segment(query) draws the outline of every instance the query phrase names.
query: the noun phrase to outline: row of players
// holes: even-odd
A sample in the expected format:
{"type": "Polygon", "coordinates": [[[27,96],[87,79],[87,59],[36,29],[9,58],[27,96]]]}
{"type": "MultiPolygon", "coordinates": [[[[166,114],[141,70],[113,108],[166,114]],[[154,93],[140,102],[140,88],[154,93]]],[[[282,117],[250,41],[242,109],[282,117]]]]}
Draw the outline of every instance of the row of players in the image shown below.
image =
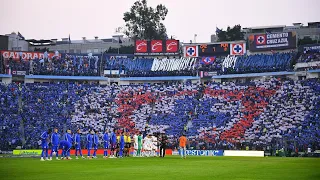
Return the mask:
{"type": "MultiPolygon", "coordinates": [[[[108,149],[110,149],[110,158],[115,158],[117,157],[121,158],[125,156],[129,156],[129,152],[133,142],[134,148],[134,156],[138,157],[142,157],[142,148],[144,152],[143,156],[155,156],[159,146],[158,138],[156,136],[148,135],[144,138],[142,137],[142,133],[137,133],[133,136],[133,140],[131,140],[130,134],[121,132],[117,135],[115,129],[109,136],[109,132],[107,129],[103,135],[103,141],[104,153],[103,158],[108,158],[108,149]]],[[[41,155],[41,161],[52,160],[52,156],[55,155],[57,160],[59,160],[59,149],[62,149],[61,159],[71,159],[70,155],[70,151],[73,144],[75,148],[75,156],[78,160],[78,153],[83,159],[85,158],[82,153],[81,144],[81,139],[80,128],[72,137],[71,130],[67,130],[67,133],[64,135],[63,140],[60,141],[60,136],[57,128],[54,128],[54,131],[51,135],[51,129],[42,133],[40,137],[41,139],[42,152],[41,155]],[[50,158],[48,157],[49,145],[51,142],[51,151],[50,158]]],[[[97,152],[99,144],[99,140],[98,133],[91,130],[86,139],[86,147],[88,151],[87,156],[88,159],[97,158],[97,152]],[[93,153],[91,157],[91,150],[93,150],[93,153]]],[[[160,138],[161,144],[160,153],[160,157],[164,157],[167,138],[164,134],[160,138]]]]}

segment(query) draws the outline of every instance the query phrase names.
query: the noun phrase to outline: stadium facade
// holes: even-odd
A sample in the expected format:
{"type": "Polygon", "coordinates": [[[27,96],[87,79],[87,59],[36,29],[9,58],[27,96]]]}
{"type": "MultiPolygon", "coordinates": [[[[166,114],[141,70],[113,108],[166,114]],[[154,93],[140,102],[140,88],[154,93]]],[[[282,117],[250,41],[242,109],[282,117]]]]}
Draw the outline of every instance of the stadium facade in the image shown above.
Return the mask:
{"type": "MultiPolygon", "coordinates": [[[[133,42],[118,35],[108,39],[84,39],[77,41],[65,38],[61,41],[53,40],[26,40],[20,33],[1,38],[1,47],[9,46],[1,50],[0,77],[1,81],[0,102],[0,126],[1,148],[11,149],[18,147],[30,149],[39,148],[38,135],[47,128],[57,127],[64,132],[67,128],[72,130],[81,129],[82,135],[88,134],[91,129],[98,131],[101,138],[104,129],[124,131],[134,134],[138,132],[151,133],[166,133],[169,138],[169,147],[173,149],[177,146],[177,139],[182,133],[192,140],[187,147],[191,149],[232,150],[242,150],[247,148],[267,152],[272,155],[281,149],[290,155],[313,149],[313,152],[318,153],[320,141],[319,134],[320,84],[319,80],[320,70],[320,44],[311,44],[298,47],[298,39],[307,34],[313,38],[319,38],[318,23],[309,23],[310,27],[307,31],[280,26],[252,28],[247,29],[247,39],[242,41],[203,43],[181,43],[176,39],[156,40],[137,40],[133,42]],[[134,45],[135,54],[110,54],[102,53],[109,47],[119,47],[120,41],[124,44],[134,45]],[[35,48],[49,48],[51,52],[37,52],[31,51],[35,48]]],[[[199,151],[187,151],[195,154],[199,151]]]]}

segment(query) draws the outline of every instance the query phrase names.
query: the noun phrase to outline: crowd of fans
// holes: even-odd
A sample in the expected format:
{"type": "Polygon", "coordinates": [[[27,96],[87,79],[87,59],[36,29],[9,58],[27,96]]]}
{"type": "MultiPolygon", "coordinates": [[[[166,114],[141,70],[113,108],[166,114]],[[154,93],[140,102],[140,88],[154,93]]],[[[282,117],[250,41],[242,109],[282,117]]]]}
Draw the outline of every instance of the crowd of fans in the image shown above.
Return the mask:
{"type": "Polygon", "coordinates": [[[299,57],[298,62],[302,63],[315,62],[320,61],[320,52],[318,51],[308,51],[306,52],[305,52],[299,57]]]}
{"type": "Polygon", "coordinates": [[[187,63],[179,64],[179,59],[175,59],[177,68],[184,65],[184,69],[175,70],[170,68],[176,65],[174,64],[163,64],[161,70],[153,68],[158,61],[157,59],[144,59],[116,58],[111,60],[107,60],[105,64],[105,69],[110,70],[114,70],[125,71],[124,75],[131,77],[135,77],[139,76],[143,77],[164,76],[195,76],[200,71],[214,71],[218,74],[258,73],[263,72],[291,71],[293,70],[292,63],[296,53],[276,53],[272,54],[259,54],[247,56],[236,56],[232,62],[227,57],[216,57],[213,62],[207,63],[207,64],[202,62],[202,58],[197,59],[194,63],[187,63]],[[224,67],[226,63],[223,62],[230,61],[229,63],[233,64],[232,66],[224,67]]]}
{"type": "Polygon", "coordinates": [[[22,118],[22,117],[19,111],[19,98],[21,94],[19,87],[15,84],[6,85],[0,84],[0,147],[7,148],[15,148],[16,146],[21,145],[21,132],[20,125],[22,118]]]}
{"type": "Polygon", "coordinates": [[[67,57],[63,58],[55,57],[51,59],[42,59],[40,60],[38,59],[30,62],[31,66],[31,70],[30,73],[37,75],[50,75],[71,76],[95,76],[99,75],[99,59],[95,57],[67,57]]]}
{"type": "Polygon", "coordinates": [[[225,74],[254,73],[270,72],[287,71],[292,71],[292,64],[295,53],[277,53],[273,54],[259,54],[247,56],[240,56],[238,57],[234,67],[232,68],[227,68],[223,71],[220,71],[221,74],[225,74]]]}
{"type": "Polygon", "coordinates": [[[71,76],[96,76],[100,75],[100,62],[99,58],[95,57],[90,57],[86,56],[82,57],[61,57],[55,56],[51,58],[33,59],[26,60],[22,59],[18,60],[12,59],[12,58],[4,60],[5,69],[9,73],[13,71],[24,71],[28,74],[39,75],[48,75],[71,76]]]}
{"type": "Polygon", "coordinates": [[[296,53],[291,52],[267,54],[261,54],[238,56],[234,56],[232,61],[229,56],[227,57],[215,57],[213,62],[203,63],[202,58],[195,59],[191,58],[170,59],[136,58],[103,58],[102,63],[98,56],[66,56],[38,59],[21,60],[5,59],[4,62],[4,67],[7,73],[11,71],[26,71],[26,74],[43,75],[79,76],[98,76],[103,75],[101,69],[107,70],[105,76],[118,75],[132,77],[144,77],[167,76],[197,76],[200,71],[217,72],[217,74],[233,74],[254,73],[267,72],[288,71],[292,71],[294,62],[316,62],[320,60],[320,53],[317,51],[306,51],[297,60],[296,53]]]}
{"type": "Polygon", "coordinates": [[[58,127],[62,135],[68,127],[74,131],[79,127],[84,135],[91,129],[99,131],[101,136],[105,129],[124,129],[132,134],[138,131],[146,133],[166,132],[170,140],[169,147],[177,147],[177,138],[184,132],[190,140],[189,148],[232,149],[240,149],[246,146],[257,149],[285,147],[292,150],[296,148],[303,150],[308,147],[319,150],[320,136],[319,116],[320,102],[320,84],[319,79],[310,79],[301,81],[271,79],[267,81],[255,81],[247,83],[210,83],[206,84],[178,83],[147,85],[134,85],[126,86],[110,85],[106,86],[77,84],[30,84],[18,86],[13,84],[6,86],[1,84],[0,99],[0,126],[1,148],[24,144],[24,148],[37,148],[40,133],[48,128],[58,127]]]}

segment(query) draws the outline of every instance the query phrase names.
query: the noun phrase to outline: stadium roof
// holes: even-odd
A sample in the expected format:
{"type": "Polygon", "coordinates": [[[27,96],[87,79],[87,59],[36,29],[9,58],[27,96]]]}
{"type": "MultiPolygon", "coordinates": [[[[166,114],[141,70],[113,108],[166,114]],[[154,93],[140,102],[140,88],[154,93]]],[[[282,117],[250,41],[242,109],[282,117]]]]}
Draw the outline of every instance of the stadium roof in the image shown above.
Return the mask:
{"type": "Polygon", "coordinates": [[[7,74],[0,74],[0,78],[11,78],[12,76],[13,75],[7,74]]]}
{"type": "Polygon", "coordinates": [[[237,43],[242,43],[247,42],[245,40],[242,40],[238,41],[232,41],[218,42],[214,42],[200,43],[181,43],[184,45],[195,45],[210,44],[222,44],[237,43]]]}
{"type": "Polygon", "coordinates": [[[56,43],[52,40],[46,40],[40,39],[42,40],[28,39],[30,40],[25,40],[32,45],[36,46],[39,45],[49,45],[54,44],[56,43]]]}
{"type": "Polygon", "coordinates": [[[242,74],[234,74],[222,75],[212,76],[213,79],[218,79],[235,78],[243,78],[254,77],[269,76],[273,76],[290,75],[294,75],[295,73],[296,72],[291,72],[283,71],[281,72],[274,72],[258,73],[242,74]]]}
{"type": "Polygon", "coordinates": [[[262,26],[252,27],[242,28],[245,29],[263,29],[278,28],[283,28],[287,26],[284,25],[273,25],[269,26],[262,26]]]}

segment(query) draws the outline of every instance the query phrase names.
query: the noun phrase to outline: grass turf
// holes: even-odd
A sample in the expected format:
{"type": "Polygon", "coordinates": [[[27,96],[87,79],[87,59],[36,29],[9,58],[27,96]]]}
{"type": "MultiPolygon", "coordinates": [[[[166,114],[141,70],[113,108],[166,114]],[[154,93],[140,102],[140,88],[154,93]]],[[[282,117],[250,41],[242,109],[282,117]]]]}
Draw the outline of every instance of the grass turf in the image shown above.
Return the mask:
{"type": "Polygon", "coordinates": [[[115,159],[93,159],[89,160],[85,159],[56,161],[55,159],[51,161],[40,162],[39,158],[0,158],[0,176],[1,180],[14,179],[28,179],[33,180],[40,179],[51,180],[63,179],[70,180],[74,179],[78,180],[113,179],[117,180],[128,179],[132,180],[137,179],[166,179],[182,179],[186,180],[199,179],[237,179],[241,180],[258,179],[264,179],[268,180],[273,179],[297,179],[301,180],[304,179],[313,180],[320,179],[320,158],[286,158],[266,157],[262,158],[248,157],[189,157],[186,159],[181,159],[177,156],[171,156],[163,159],[157,158],[131,158],[115,159]]]}

